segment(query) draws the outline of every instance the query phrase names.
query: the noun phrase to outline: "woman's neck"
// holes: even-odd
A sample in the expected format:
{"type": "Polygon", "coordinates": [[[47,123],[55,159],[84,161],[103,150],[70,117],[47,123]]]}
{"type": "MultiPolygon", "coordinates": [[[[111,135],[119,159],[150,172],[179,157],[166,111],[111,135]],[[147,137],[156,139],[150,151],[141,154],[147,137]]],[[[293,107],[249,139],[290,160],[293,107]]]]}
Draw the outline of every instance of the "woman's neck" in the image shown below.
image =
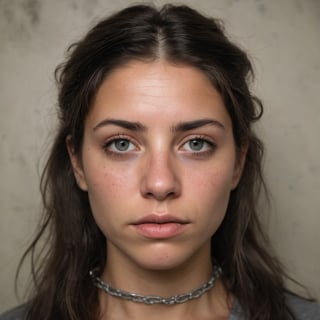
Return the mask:
{"type": "MultiPolygon", "coordinates": [[[[128,292],[148,296],[154,296],[169,297],[190,292],[198,288],[209,280],[212,275],[213,269],[212,263],[210,258],[201,260],[194,258],[180,266],[169,270],[150,270],[138,267],[136,264],[131,264],[126,261],[122,261],[117,255],[117,262],[110,258],[101,278],[102,280],[110,285],[114,288],[128,292]]],[[[220,279],[214,283],[214,287],[197,299],[191,300],[185,303],[173,305],[147,305],[121,299],[117,297],[113,297],[103,291],[99,291],[101,319],[166,319],[226,319],[230,311],[226,291],[220,279]]]]}
{"type": "Polygon", "coordinates": [[[197,254],[183,263],[173,267],[165,269],[153,269],[142,266],[129,259],[124,256],[118,255],[108,257],[106,266],[102,275],[101,279],[109,284],[113,287],[126,291],[144,295],[162,296],[167,297],[191,291],[208,281],[212,275],[213,271],[212,262],[210,256],[197,254]]]}

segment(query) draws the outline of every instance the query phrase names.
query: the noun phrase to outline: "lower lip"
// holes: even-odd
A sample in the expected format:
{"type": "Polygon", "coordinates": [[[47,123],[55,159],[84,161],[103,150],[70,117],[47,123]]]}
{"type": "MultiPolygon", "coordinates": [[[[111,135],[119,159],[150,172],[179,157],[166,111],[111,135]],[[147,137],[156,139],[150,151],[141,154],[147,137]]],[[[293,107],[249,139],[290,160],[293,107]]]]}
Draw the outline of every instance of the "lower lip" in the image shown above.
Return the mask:
{"type": "Polygon", "coordinates": [[[185,229],[187,224],[171,223],[165,223],[161,224],[153,223],[145,223],[141,224],[135,225],[134,226],[138,232],[139,233],[144,236],[148,238],[157,239],[164,239],[173,237],[178,235],[182,233],[185,229]]]}

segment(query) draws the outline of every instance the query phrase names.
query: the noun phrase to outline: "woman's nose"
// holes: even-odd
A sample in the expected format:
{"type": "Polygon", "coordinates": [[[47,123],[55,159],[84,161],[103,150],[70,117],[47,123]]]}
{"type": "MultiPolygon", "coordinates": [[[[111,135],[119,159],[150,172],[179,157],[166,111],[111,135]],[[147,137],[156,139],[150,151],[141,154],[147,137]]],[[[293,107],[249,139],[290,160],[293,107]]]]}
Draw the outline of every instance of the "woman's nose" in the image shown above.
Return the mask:
{"type": "Polygon", "coordinates": [[[143,173],[141,178],[141,193],[143,197],[148,198],[153,198],[159,201],[178,197],[181,192],[181,185],[180,180],[178,175],[178,171],[173,159],[170,158],[170,154],[163,153],[159,153],[149,157],[147,161],[146,165],[143,169],[143,173]]]}

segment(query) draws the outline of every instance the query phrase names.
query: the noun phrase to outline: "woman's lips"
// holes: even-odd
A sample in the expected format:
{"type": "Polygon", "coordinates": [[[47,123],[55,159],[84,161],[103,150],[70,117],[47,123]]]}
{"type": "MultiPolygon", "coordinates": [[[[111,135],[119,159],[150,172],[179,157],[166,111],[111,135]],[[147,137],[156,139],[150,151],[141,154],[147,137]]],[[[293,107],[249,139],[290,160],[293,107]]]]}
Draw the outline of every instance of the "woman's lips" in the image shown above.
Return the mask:
{"type": "Polygon", "coordinates": [[[170,215],[160,215],[162,216],[152,214],[144,217],[141,219],[133,223],[132,225],[136,230],[137,232],[145,237],[153,239],[163,239],[170,238],[176,236],[184,231],[189,223],[189,221],[180,219],[170,215]]]}

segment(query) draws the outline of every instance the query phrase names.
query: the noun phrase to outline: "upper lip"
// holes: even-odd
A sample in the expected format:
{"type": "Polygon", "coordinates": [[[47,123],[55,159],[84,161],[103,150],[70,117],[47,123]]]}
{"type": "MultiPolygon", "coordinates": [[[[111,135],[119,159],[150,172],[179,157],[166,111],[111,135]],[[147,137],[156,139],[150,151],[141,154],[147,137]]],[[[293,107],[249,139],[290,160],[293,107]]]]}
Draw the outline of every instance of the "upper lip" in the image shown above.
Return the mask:
{"type": "Polygon", "coordinates": [[[151,215],[147,215],[138,220],[135,221],[131,224],[136,225],[150,223],[160,224],[171,223],[185,224],[189,223],[189,221],[184,219],[181,219],[169,214],[162,215],[154,214],[149,214],[151,215]]]}

